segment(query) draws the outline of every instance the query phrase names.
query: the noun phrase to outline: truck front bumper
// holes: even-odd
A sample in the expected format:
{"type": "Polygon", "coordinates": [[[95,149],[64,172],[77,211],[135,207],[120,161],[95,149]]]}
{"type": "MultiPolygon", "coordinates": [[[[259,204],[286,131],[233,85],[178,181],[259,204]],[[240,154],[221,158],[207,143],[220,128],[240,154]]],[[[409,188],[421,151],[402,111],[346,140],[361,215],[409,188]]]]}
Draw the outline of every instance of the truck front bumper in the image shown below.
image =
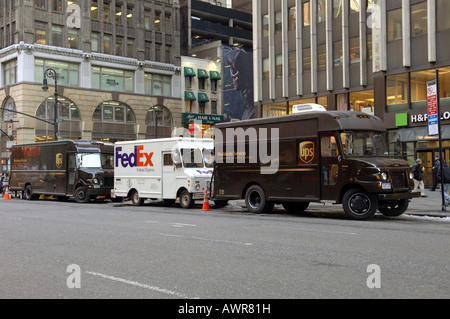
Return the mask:
{"type": "Polygon", "coordinates": [[[421,193],[419,192],[407,192],[403,193],[394,193],[382,194],[378,194],[378,200],[388,201],[393,200],[409,199],[416,198],[421,196],[421,193]]]}

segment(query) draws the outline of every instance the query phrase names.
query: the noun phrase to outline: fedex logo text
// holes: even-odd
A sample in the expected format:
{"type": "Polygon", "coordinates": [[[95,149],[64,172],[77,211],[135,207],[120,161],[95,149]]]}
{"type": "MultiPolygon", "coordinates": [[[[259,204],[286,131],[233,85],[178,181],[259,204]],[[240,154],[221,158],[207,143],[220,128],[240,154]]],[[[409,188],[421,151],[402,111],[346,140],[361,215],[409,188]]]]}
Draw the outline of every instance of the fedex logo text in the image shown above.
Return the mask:
{"type": "Polygon", "coordinates": [[[138,146],[134,146],[134,153],[126,154],[128,153],[122,153],[122,147],[117,147],[116,150],[115,167],[119,167],[119,162],[123,168],[129,167],[144,167],[148,166],[153,167],[152,158],[154,154],[153,152],[149,153],[142,152],[144,147],[142,144],[138,146]]]}

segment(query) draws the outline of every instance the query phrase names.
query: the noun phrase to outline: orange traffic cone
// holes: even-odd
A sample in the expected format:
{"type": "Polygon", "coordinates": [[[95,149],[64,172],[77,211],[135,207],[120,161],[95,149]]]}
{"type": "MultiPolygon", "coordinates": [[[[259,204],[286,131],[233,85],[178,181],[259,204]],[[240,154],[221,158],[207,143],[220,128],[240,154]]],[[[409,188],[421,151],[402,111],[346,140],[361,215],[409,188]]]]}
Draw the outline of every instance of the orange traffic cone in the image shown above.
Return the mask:
{"type": "Polygon", "coordinates": [[[9,188],[7,185],[5,193],[3,200],[10,200],[9,192],[9,188]]]}
{"type": "Polygon", "coordinates": [[[207,191],[205,191],[205,195],[202,209],[200,210],[203,211],[210,211],[211,209],[210,210],[209,200],[207,195],[207,191]]]}

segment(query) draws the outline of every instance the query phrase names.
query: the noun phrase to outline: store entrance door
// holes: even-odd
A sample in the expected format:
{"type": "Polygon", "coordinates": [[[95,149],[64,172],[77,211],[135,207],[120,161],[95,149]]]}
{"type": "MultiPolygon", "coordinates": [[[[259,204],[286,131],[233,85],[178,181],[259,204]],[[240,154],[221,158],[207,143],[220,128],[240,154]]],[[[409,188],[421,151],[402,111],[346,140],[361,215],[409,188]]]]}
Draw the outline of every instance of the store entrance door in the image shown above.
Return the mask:
{"type": "MultiPolygon", "coordinates": [[[[422,165],[424,169],[424,181],[425,187],[431,188],[433,185],[433,168],[435,160],[435,155],[439,155],[439,149],[424,149],[422,150],[417,150],[417,154],[416,159],[418,158],[422,159],[422,165]]],[[[450,148],[446,148],[442,150],[444,160],[449,164],[450,156],[450,148]]]]}

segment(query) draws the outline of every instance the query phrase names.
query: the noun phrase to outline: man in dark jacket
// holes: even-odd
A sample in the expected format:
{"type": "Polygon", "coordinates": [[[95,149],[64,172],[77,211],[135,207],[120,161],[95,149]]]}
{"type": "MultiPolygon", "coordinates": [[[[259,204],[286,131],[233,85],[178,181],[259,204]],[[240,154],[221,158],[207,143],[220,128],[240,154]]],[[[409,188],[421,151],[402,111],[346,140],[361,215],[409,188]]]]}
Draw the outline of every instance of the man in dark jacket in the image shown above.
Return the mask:
{"type": "Polygon", "coordinates": [[[438,182],[437,171],[440,166],[440,162],[439,155],[435,155],[435,161],[433,167],[433,185],[431,189],[431,191],[435,191],[437,187],[438,182]]]}
{"type": "Polygon", "coordinates": [[[445,199],[444,203],[447,207],[450,203],[450,193],[449,195],[450,189],[450,168],[446,162],[445,159],[442,164],[443,169],[444,173],[444,181],[442,181],[442,177],[441,173],[440,164],[437,170],[437,179],[441,184],[441,193],[443,190],[444,194],[444,199],[445,199]]]}
{"type": "Polygon", "coordinates": [[[421,196],[422,197],[427,197],[424,190],[425,189],[423,180],[423,176],[422,159],[418,158],[412,168],[413,177],[414,185],[414,190],[412,191],[417,192],[420,188],[421,196]]]}

